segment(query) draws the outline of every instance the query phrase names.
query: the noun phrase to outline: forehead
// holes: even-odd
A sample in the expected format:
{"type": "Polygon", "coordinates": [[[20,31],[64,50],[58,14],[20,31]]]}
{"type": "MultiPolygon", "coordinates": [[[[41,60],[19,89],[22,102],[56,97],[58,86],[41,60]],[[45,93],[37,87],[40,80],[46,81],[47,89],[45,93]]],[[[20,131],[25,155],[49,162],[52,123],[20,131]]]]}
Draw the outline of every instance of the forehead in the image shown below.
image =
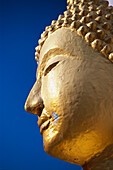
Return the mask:
{"type": "Polygon", "coordinates": [[[68,28],[62,28],[57,30],[48,37],[43,46],[40,53],[40,61],[42,60],[46,53],[47,55],[47,53],[51,54],[51,52],[50,52],[51,50],[53,55],[56,51],[55,49],[57,49],[57,54],[58,52],[62,54],[66,52],[67,53],[71,55],[71,56],[75,55],[75,50],[76,52],[75,46],[77,46],[77,41],[80,41],[81,37],[80,37],[76,34],[77,33],[68,28]]]}
{"type": "Polygon", "coordinates": [[[70,55],[75,57],[75,59],[80,60],[87,60],[93,62],[101,62],[101,63],[106,61],[106,60],[108,61],[102,54],[97,52],[98,51],[93,50],[93,48],[87,44],[85,40],[76,33],[77,32],[68,28],[60,28],[50,35],[46,40],[43,46],[42,47],[40,54],[40,63],[41,63],[44,57],[47,54],[55,56],[56,52],[55,54],[56,50],[55,50],[56,48],[59,53],[60,51],[62,55],[66,53],[70,55]]]}

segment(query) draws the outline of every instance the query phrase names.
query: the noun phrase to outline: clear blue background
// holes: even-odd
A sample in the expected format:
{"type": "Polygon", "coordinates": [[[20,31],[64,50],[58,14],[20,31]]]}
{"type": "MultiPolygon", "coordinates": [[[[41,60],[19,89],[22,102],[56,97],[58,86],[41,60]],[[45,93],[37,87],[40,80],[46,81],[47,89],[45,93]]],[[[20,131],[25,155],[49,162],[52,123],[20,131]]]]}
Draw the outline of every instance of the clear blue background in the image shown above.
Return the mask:
{"type": "Polygon", "coordinates": [[[0,0],[0,79],[1,77],[0,84],[0,170],[54,170],[64,169],[67,170],[81,170],[80,166],[73,165],[51,157],[44,152],[43,147],[43,142],[37,124],[37,116],[28,113],[24,111],[24,104],[28,94],[31,88],[35,81],[35,74],[37,65],[34,58],[35,48],[37,45],[37,41],[47,25],[50,25],[51,21],[57,18],[59,14],[66,10],[66,0],[14,0],[0,0]]]}

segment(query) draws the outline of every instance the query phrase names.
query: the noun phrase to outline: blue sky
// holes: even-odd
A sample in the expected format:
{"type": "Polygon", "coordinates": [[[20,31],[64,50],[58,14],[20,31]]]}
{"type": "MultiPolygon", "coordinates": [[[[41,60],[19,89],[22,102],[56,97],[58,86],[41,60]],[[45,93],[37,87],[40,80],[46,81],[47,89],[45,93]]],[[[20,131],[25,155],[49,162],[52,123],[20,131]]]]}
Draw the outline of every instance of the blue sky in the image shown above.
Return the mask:
{"type": "Polygon", "coordinates": [[[51,157],[44,152],[43,147],[42,137],[40,134],[39,129],[37,125],[37,117],[28,113],[24,112],[24,104],[28,94],[31,88],[34,83],[36,78],[35,74],[37,65],[34,58],[35,48],[37,45],[37,41],[40,37],[40,35],[44,30],[46,26],[50,24],[53,19],[57,19],[59,14],[66,10],[66,0],[47,0],[49,1],[43,0],[44,1],[36,0],[0,0],[0,75],[1,79],[0,88],[0,109],[1,107],[0,116],[0,170],[44,170],[46,167],[46,170],[56,170],[60,169],[71,170],[78,170],[82,169],[79,166],[73,165],[51,157]]]}

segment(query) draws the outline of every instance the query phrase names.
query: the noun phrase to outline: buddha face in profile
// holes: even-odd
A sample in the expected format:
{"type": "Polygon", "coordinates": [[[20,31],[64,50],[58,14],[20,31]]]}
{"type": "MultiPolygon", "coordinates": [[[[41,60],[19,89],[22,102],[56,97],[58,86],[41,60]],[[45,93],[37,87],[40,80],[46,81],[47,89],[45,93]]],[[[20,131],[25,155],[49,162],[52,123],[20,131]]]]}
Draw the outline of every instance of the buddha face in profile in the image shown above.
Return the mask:
{"type": "MultiPolygon", "coordinates": [[[[40,133],[43,135],[44,147],[45,152],[52,156],[71,163],[82,165],[97,154],[102,152],[106,147],[112,144],[113,138],[113,78],[112,74],[113,70],[113,65],[110,59],[112,59],[112,53],[106,52],[108,49],[106,45],[102,46],[102,40],[95,38],[95,31],[99,32],[97,29],[93,31],[85,32],[86,28],[83,26],[76,27],[77,23],[74,22],[76,30],[71,27],[67,26],[60,27],[53,32],[49,34],[41,47],[40,52],[38,66],[36,76],[36,81],[27,99],[25,106],[25,110],[38,116],[38,125],[40,129],[40,133]],[[95,50],[91,47],[98,48],[95,50]],[[106,46],[107,50],[104,50],[106,46]],[[110,57],[104,57],[108,55],[110,57]]],[[[71,0],[69,6],[72,3],[71,0]]]]}

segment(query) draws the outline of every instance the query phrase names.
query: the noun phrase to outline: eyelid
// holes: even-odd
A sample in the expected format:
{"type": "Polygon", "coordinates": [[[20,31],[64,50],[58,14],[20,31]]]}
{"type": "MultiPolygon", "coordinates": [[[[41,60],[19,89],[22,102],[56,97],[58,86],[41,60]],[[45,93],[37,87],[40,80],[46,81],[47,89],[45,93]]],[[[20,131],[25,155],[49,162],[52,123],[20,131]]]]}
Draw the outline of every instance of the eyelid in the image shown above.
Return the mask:
{"type": "Polygon", "coordinates": [[[48,75],[47,74],[49,71],[51,71],[51,69],[55,67],[59,62],[66,59],[68,57],[64,56],[59,55],[61,56],[56,56],[50,59],[49,60],[46,65],[46,66],[44,70],[44,75],[48,75]],[[49,69],[48,72],[46,72],[47,70],[48,69],[49,69]]]}
{"type": "Polygon", "coordinates": [[[61,56],[57,56],[50,58],[52,59],[49,59],[46,65],[44,70],[46,70],[48,66],[58,61],[60,62],[61,61],[66,59],[68,57],[64,56],[60,55],[61,56]]]}
{"type": "Polygon", "coordinates": [[[54,63],[49,65],[45,70],[44,72],[44,76],[46,76],[56,65],[60,62],[58,61],[54,63]]]}

